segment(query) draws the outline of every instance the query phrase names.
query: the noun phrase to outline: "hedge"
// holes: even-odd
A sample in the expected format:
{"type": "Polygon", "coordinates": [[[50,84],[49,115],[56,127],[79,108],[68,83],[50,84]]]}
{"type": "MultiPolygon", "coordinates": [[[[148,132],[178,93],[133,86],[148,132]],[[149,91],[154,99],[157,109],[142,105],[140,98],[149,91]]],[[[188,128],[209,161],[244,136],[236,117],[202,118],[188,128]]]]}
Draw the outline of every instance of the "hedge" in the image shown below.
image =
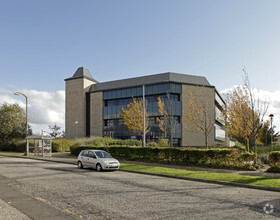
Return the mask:
{"type": "Polygon", "coordinates": [[[21,152],[25,152],[26,146],[26,141],[24,140],[19,141],[17,140],[12,140],[7,142],[1,143],[0,144],[0,151],[6,151],[21,152]]]}
{"type": "Polygon", "coordinates": [[[56,140],[52,140],[52,152],[69,152],[70,150],[70,146],[74,145],[76,143],[73,141],[71,141],[63,139],[54,139],[56,140]]]}
{"type": "Polygon", "coordinates": [[[78,147],[70,147],[71,154],[78,156],[81,150],[86,149],[93,149],[104,150],[111,154],[115,158],[122,160],[138,161],[164,163],[182,165],[190,165],[203,166],[217,168],[227,168],[248,169],[252,169],[252,168],[249,162],[254,160],[255,156],[254,154],[246,153],[242,153],[236,149],[208,149],[210,150],[202,149],[176,148],[160,147],[142,147],[120,146],[108,146],[100,147],[89,145],[78,147]]]}

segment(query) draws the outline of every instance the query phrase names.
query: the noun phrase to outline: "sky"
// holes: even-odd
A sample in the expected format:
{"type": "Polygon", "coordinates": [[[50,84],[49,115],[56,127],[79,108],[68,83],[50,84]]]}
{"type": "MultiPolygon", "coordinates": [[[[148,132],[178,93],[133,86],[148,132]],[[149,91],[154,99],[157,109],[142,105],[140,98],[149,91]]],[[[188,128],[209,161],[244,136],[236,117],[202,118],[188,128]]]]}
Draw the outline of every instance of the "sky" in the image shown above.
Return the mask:
{"type": "Polygon", "coordinates": [[[83,66],[89,69],[94,79],[101,82],[167,72],[175,72],[203,76],[222,93],[231,89],[243,83],[242,70],[245,66],[253,88],[257,88],[260,96],[263,100],[269,99],[270,103],[268,114],[274,113],[276,125],[280,128],[280,61],[280,0],[274,0],[107,0],[103,1],[97,0],[50,0],[46,1],[30,0],[12,0],[8,1],[0,0],[0,26],[1,30],[0,39],[0,105],[5,102],[12,103],[18,103],[25,108],[25,99],[21,96],[15,96],[14,92],[18,91],[27,95],[29,99],[29,122],[35,131],[46,129],[55,123],[64,128],[65,79],[71,77],[79,66],[83,66]]]}

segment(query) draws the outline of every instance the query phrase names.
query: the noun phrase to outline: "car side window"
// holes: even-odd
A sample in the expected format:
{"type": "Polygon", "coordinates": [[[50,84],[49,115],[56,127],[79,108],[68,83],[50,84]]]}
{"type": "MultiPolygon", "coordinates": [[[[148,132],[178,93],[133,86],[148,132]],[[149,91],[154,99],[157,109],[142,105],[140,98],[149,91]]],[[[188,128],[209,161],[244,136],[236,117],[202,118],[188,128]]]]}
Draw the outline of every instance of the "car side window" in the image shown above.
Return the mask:
{"type": "Polygon", "coordinates": [[[82,156],[88,156],[88,151],[83,151],[82,154],[82,156]]]}
{"type": "Polygon", "coordinates": [[[95,154],[91,151],[89,151],[88,156],[92,158],[96,158],[95,154]]]}

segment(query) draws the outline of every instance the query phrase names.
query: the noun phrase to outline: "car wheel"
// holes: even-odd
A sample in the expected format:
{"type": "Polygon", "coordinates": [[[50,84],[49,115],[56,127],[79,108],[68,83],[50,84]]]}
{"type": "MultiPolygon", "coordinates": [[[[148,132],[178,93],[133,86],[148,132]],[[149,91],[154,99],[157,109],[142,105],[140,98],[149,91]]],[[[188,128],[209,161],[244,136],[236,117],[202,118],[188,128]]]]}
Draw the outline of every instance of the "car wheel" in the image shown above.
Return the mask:
{"type": "Polygon", "coordinates": [[[83,168],[83,165],[81,161],[78,161],[78,168],[81,169],[83,168]]]}
{"type": "Polygon", "coordinates": [[[102,171],[102,167],[99,163],[96,165],[96,169],[98,172],[102,171]]]}

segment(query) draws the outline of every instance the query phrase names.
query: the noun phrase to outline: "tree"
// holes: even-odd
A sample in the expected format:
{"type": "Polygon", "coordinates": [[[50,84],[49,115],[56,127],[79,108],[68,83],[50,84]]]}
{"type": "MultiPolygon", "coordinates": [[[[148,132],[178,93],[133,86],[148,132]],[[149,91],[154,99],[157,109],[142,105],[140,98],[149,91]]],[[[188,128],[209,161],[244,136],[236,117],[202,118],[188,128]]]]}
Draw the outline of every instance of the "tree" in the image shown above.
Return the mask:
{"type": "Polygon", "coordinates": [[[62,133],[60,130],[61,128],[55,124],[53,125],[55,126],[48,125],[50,126],[48,126],[50,130],[51,130],[53,131],[49,133],[51,137],[54,137],[55,139],[61,135],[62,133]]]}
{"type": "Polygon", "coordinates": [[[247,86],[243,85],[244,86],[238,86],[234,88],[234,90],[226,94],[225,93],[226,99],[225,98],[226,104],[226,125],[229,135],[231,136],[241,143],[246,144],[248,140],[254,147],[254,152],[255,150],[256,140],[260,132],[263,125],[263,117],[267,110],[268,104],[269,103],[265,102],[261,106],[259,98],[256,102],[251,91],[251,96],[247,86]]]}
{"type": "Polygon", "coordinates": [[[233,91],[226,94],[226,124],[230,135],[242,143],[246,144],[248,140],[254,148],[254,152],[256,153],[256,141],[263,125],[263,119],[267,111],[269,104],[267,100],[261,101],[256,90],[252,89],[250,81],[247,73],[244,67],[243,71],[244,73],[244,85],[236,87],[233,91]]]}
{"type": "Polygon", "coordinates": [[[269,102],[267,101],[262,102],[262,105],[258,96],[256,99],[255,95],[256,95],[252,89],[248,74],[244,66],[243,70],[244,74],[244,86],[249,97],[249,103],[248,103],[251,109],[252,124],[251,131],[252,129],[253,141],[254,149],[254,153],[257,153],[256,146],[256,139],[259,131],[263,123],[263,118],[267,111],[269,104],[269,102]],[[257,119],[255,119],[255,114],[257,117],[257,119]]]}
{"type": "Polygon", "coordinates": [[[271,145],[271,135],[273,136],[273,140],[277,139],[276,138],[279,134],[279,132],[275,132],[275,130],[276,126],[273,126],[273,129],[271,129],[270,120],[268,120],[264,122],[260,130],[259,134],[257,138],[257,143],[263,145],[267,146],[271,145]]]}
{"type": "Polygon", "coordinates": [[[159,125],[160,130],[165,133],[165,137],[166,139],[166,135],[169,139],[169,146],[173,146],[173,137],[175,122],[174,117],[172,113],[172,107],[170,98],[170,94],[168,94],[167,97],[166,104],[164,101],[160,96],[157,99],[158,111],[160,115],[161,116],[156,118],[156,119],[159,125]]]}
{"type": "Polygon", "coordinates": [[[196,133],[196,132],[204,134],[205,146],[208,150],[208,139],[209,135],[213,129],[214,127],[213,105],[213,103],[210,103],[206,97],[205,98],[205,93],[204,88],[200,90],[196,89],[189,93],[188,105],[188,109],[187,113],[184,113],[184,117],[186,121],[187,125],[187,129],[191,132],[196,133]]]}
{"type": "Polygon", "coordinates": [[[149,116],[147,112],[147,106],[146,104],[145,115],[145,134],[143,134],[143,101],[141,100],[137,100],[134,98],[132,103],[131,103],[127,105],[127,109],[121,108],[121,112],[119,112],[120,117],[124,120],[124,125],[126,125],[127,126],[129,130],[136,131],[140,133],[142,137],[142,143],[144,146],[144,139],[149,131],[148,126],[149,128],[149,116]]]}
{"type": "Polygon", "coordinates": [[[0,111],[0,142],[4,142],[10,140],[14,138],[24,138],[29,134],[32,134],[32,131],[30,126],[29,125],[29,130],[27,135],[26,132],[26,118],[25,113],[21,107],[17,104],[11,104],[5,103],[1,106],[0,111]]]}

